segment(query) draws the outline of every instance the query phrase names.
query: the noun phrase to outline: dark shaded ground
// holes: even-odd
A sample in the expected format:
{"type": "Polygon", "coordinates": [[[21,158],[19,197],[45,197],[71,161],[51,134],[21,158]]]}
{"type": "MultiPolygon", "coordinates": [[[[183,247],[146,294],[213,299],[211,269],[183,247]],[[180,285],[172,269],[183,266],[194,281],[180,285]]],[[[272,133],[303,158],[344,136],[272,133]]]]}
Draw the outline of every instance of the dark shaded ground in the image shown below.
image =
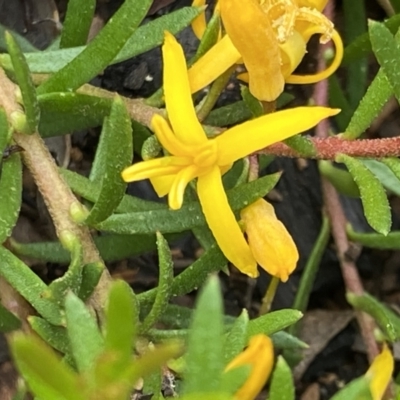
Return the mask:
{"type": "MultiPolygon", "coordinates": [[[[303,340],[316,346],[308,358],[306,364],[296,370],[298,393],[302,400],[328,399],[344,383],[365,372],[368,366],[358,330],[344,296],[345,291],[334,247],[331,243],[325,252],[309,304],[309,311],[304,320],[303,340]]],[[[274,304],[275,309],[291,307],[302,271],[320,229],[321,221],[322,199],[318,172],[314,161],[276,159],[268,168],[266,172],[284,171],[282,178],[270,198],[279,216],[293,236],[301,255],[298,267],[287,284],[280,286],[274,304]]],[[[109,90],[116,91],[128,97],[147,97],[161,85],[160,49],[156,49],[137,57],[109,68],[94,82],[109,90]]],[[[56,24],[48,21],[41,23],[31,23],[53,15],[55,5],[50,0],[41,2],[27,1],[9,2],[0,0],[0,22],[22,33],[37,46],[44,48],[56,34],[56,24]]],[[[363,249],[357,262],[367,290],[392,305],[397,305],[400,299],[399,283],[400,261],[399,252],[380,252],[363,249]]],[[[232,271],[231,277],[222,276],[226,311],[237,316],[243,307],[249,308],[250,314],[256,316],[269,279],[263,273],[253,289],[247,279],[236,271],[232,271]]],[[[26,177],[23,208],[16,234],[28,240],[42,240],[55,238],[47,216],[30,178],[26,177]]],[[[113,275],[126,279],[137,292],[154,287],[157,281],[157,260],[153,253],[137,258],[108,265],[113,275]]],[[[76,170],[85,173],[89,170],[97,143],[98,129],[73,135],[69,164],[76,170]]],[[[199,247],[193,237],[189,236],[179,241],[174,250],[178,272],[195,260],[199,247]]],[[[12,367],[4,343],[0,340],[0,400],[6,399],[1,390],[13,383],[12,367]]],[[[386,131],[397,130],[398,112],[396,104],[388,114],[379,120],[368,134],[374,137],[384,136],[386,131]]],[[[355,200],[343,199],[343,204],[348,218],[358,230],[367,229],[360,203],[355,200]]],[[[155,0],[149,19],[189,4],[191,0],[155,0]]],[[[98,1],[98,27],[109,18],[122,1],[98,1]]],[[[56,265],[35,265],[35,270],[48,282],[63,273],[63,267],[56,265]]],[[[193,54],[197,42],[189,28],[178,36],[188,55],[193,54]]],[[[231,88],[223,94],[219,106],[238,99],[239,95],[237,82],[232,82],[231,88]]],[[[312,86],[302,88],[287,88],[297,96],[295,104],[304,104],[310,95],[312,86]]],[[[130,186],[129,191],[144,197],[155,197],[148,185],[142,184],[130,186]]],[[[66,151],[63,138],[52,143],[61,164],[66,151]]],[[[369,17],[382,18],[383,13],[373,2],[368,2],[369,17]]],[[[300,68],[309,71],[315,64],[312,51],[300,68]]],[[[394,228],[398,227],[398,199],[394,199],[394,228]]],[[[57,4],[61,21],[65,11],[66,0],[60,0],[57,4]]],[[[189,295],[179,300],[181,304],[191,306],[194,296],[189,295]]],[[[341,4],[337,4],[338,24],[340,31],[341,19],[341,4]]]]}

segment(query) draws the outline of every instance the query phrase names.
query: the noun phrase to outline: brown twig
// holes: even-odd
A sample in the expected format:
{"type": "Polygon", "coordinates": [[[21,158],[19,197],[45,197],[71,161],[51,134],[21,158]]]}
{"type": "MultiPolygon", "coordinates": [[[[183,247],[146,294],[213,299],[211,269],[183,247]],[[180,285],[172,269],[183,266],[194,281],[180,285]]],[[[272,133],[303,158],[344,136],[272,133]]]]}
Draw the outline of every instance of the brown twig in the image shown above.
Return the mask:
{"type": "MultiPolygon", "coordinates": [[[[39,134],[37,133],[30,135],[15,132],[12,137],[17,144],[25,150],[22,153],[24,163],[31,173],[46,204],[55,226],[58,237],[62,236],[64,232],[68,232],[78,238],[83,247],[83,263],[102,262],[91,236],[88,227],[79,225],[71,219],[71,207],[82,207],[60,175],[54,160],[39,134]]],[[[17,111],[21,111],[21,108],[16,100],[16,85],[9,80],[2,69],[0,69],[0,106],[4,108],[10,120],[13,113],[17,111]]],[[[101,278],[90,301],[93,308],[100,313],[105,303],[105,298],[110,278],[108,272],[105,268],[101,278]]]]}
{"type": "MultiPolygon", "coordinates": [[[[352,292],[357,295],[362,295],[364,290],[359,274],[354,261],[347,258],[346,253],[349,248],[349,244],[346,233],[346,218],[337,192],[330,182],[321,176],[322,182],[322,191],[327,214],[330,220],[333,238],[336,246],[336,250],[339,260],[346,290],[352,292]]],[[[369,361],[371,362],[379,352],[374,336],[375,323],[368,315],[362,312],[357,312],[356,316],[366,347],[369,361]]],[[[319,82],[315,87],[314,98],[316,105],[325,106],[328,104],[328,84],[326,80],[319,82]]],[[[316,136],[319,138],[327,138],[329,130],[329,122],[325,119],[316,127],[316,136]]],[[[318,68],[321,70],[325,68],[325,63],[323,53],[326,48],[325,46],[320,46],[319,63],[318,68]]],[[[333,0],[326,7],[325,12],[331,21],[333,18],[333,0]]]]}
{"type": "MultiPolygon", "coordinates": [[[[377,158],[390,157],[396,157],[400,156],[400,137],[396,137],[381,139],[354,140],[354,141],[343,140],[339,137],[324,137],[309,138],[315,146],[316,152],[315,159],[334,160],[337,154],[342,153],[355,157],[377,158]]],[[[301,157],[301,155],[283,143],[277,143],[258,152],[258,154],[268,154],[294,158],[301,157]]]]}

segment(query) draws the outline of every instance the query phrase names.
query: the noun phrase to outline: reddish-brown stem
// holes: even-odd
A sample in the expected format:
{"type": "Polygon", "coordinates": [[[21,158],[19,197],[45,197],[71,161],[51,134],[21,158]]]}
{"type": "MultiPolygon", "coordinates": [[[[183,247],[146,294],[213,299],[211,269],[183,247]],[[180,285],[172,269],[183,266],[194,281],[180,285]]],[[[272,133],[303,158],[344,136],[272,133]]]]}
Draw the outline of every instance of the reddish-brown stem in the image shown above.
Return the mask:
{"type": "MultiPolygon", "coordinates": [[[[347,140],[343,140],[339,137],[318,137],[314,138],[310,138],[316,149],[316,154],[315,159],[334,160],[337,154],[342,153],[355,157],[377,158],[390,157],[396,157],[400,156],[400,137],[387,138],[383,139],[375,139],[357,140],[351,141],[347,140]]],[[[272,154],[278,156],[291,157],[293,158],[302,156],[300,154],[283,143],[277,143],[257,152],[260,154],[272,154]]]]}
{"type": "MultiPolygon", "coordinates": [[[[336,190],[329,181],[322,177],[322,191],[327,214],[330,220],[333,239],[334,239],[343,277],[347,291],[352,292],[357,295],[363,294],[364,289],[354,261],[347,258],[346,253],[349,248],[349,244],[346,233],[346,225],[347,221],[336,190]]],[[[352,143],[356,143],[352,150],[360,152],[360,147],[368,148],[372,151],[371,143],[376,150],[376,143],[379,142],[385,146],[386,151],[389,150],[387,140],[374,141],[343,141],[338,138],[327,138],[329,130],[329,122],[325,119],[316,127],[316,135],[318,139],[314,140],[319,144],[324,143],[319,154],[326,154],[324,158],[333,159],[337,153],[343,152],[350,155],[359,155],[361,154],[348,153],[349,147],[345,147],[352,143]]],[[[368,315],[362,312],[357,312],[356,316],[366,347],[369,361],[371,362],[379,352],[374,336],[375,323],[368,315]]],[[[317,105],[324,106],[328,105],[328,84],[326,80],[316,84],[314,95],[314,100],[317,105]]],[[[323,53],[327,47],[320,45],[319,63],[318,67],[320,71],[325,68],[323,53]]],[[[333,20],[334,1],[330,1],[327,5],[325,12],[330,20],[333,20]]],[[[370,156],[375,157],[382,156],[382,153],[373,152],[370,156]]],[[[400,139],[395,147],[400,148],[400,139]]]]}

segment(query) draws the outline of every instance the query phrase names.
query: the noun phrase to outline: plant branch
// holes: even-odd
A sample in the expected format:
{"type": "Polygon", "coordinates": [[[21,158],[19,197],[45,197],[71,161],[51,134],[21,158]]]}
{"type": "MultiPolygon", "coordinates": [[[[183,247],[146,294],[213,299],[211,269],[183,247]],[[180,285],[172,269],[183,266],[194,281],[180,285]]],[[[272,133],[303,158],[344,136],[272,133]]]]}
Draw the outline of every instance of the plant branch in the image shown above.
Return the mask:
{"type": "MultiPolygon", "coordinates": [[[[26,135],[18,132],[14,132],[13,138],[18,145],[23,148],[22,156],[24,163],[29,170],[36,183],[48,209],[54,223],[58,237],[64,232],[68,232],[79,238],[81,244],[83,249],[83,263],[102,262],[91,236],[89,229],[87,227],[79,225],[72,220],[70,212],[72,206],[77,207],[82,207],[68,186],[58,172],[58,168],[53,158],[39,134],[26,135]]],[[[21,111],[21,106],[17,103],[15,95],[17,86],[8,79],[3,70],[0,69],[0,104],[5,110],[10,121],[12,114],[16,111],[21,111]]],[[[110,279],[108,272],[105,268],[101,278],[90,301],[92,306],[96,311],[100,312],[103,307],[106,293],[110,279]]]]}
{"type": "MultiPolygon", "coordinates": [[[[364,291],[363,286],[354,261],[348,258],[346,254],[349,248],[349,243],[346,232],[346,227],[347,221],[337,192],[330,182],[325,178],[321,176],[321,181],[323,196],[327,214],[330,221],[332,234],[336,246],[336,250],[339,260],[346,290],[352,292],[357,295],[362,295],[364,291]]],[[[363,312],[357,311],[356,316],[367,351],[369,361],[372,362],[379,352],[374,336],[375,323],[371,317],[363,312]]],[[[328,82],[325,80],[315,84],[314,100],[317,105],[324,106],[328,105],[328,82]]],[[[327,138],[329,130],[329,122],[325,119],[316,127],[316,136],[320,138],[327,138]]],[[[322,71],[325,67],[323,53],[327,47],[321,44],[319,51],[319,60],[318,69],[322,71]]],[[[333,21],[333,2],[329,2],[325,10],[329,19],[333,21]]]]}
{"type": "MultiPolygon", "coordinates": [[[[336,137],[323,137],[310,138],[316,149],[316,154],[315,159],[334,160],[336,155],[340,153],[355,157],[377,158],[390,157],[396,157],[400,156],[400,137],[396,137],[381,139],[370,139],[349,141],[336,137]]],[[[301,155],[283,143],[277,143],[257,152],[260,154],[270,154],[274,155],[294,158],[301,157],[301,155]]]]}

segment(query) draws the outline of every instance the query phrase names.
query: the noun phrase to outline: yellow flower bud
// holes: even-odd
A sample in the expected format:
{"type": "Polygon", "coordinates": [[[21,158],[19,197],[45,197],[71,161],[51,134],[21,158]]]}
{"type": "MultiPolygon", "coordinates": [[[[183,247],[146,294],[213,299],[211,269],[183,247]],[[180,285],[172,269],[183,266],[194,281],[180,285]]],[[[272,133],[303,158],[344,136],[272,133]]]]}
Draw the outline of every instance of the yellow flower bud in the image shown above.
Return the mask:
{"type": "Polygon", "coordinates": [[[241,217],[244,223],[249,245],[254,257],[259,265],[271,275],[280,278],[284,283],[295,268],[299,257],[295,243],[283,224],[277,218],[273,206],[263,199],[260,199],[255,202],[241,211],[241,217]]]}

